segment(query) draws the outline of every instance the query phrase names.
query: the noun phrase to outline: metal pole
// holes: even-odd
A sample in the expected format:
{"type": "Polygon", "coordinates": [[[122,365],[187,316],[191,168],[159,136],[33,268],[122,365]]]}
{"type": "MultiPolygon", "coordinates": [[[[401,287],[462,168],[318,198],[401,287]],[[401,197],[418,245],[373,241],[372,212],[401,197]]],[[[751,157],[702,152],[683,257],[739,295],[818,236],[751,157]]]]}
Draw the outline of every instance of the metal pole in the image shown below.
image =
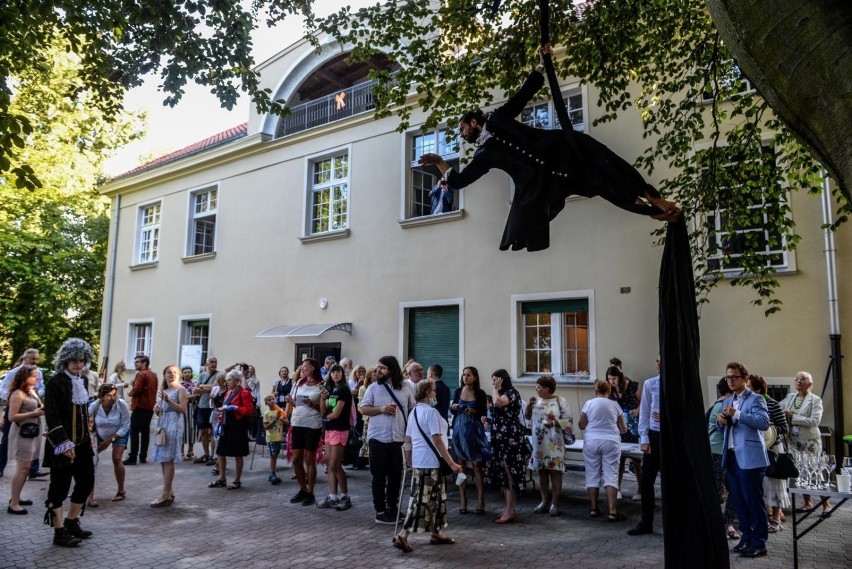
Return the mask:
{"type": "Polygon", "coordinates": [[[844,423],[842,383],[842,358],[839,307],[837,288],[836,248],[833,232],[830,227],[833,220],[830,180],[826,172],[823,172],[822,208],[823,212],[824,241],[826,264],[826,272],[828,291],[831,356],[831,370],[834,419],[834,453],[837,458],[837,469],[838,473],[845,452],[843,440],[844,423]]]}

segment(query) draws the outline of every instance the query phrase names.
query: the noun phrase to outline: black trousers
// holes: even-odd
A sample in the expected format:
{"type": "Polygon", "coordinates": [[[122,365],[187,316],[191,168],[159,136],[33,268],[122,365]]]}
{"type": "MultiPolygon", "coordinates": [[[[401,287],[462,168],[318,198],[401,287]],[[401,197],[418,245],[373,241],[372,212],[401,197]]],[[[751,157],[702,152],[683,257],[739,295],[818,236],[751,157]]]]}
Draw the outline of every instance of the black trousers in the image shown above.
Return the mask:
{"type": "Polygon", "coordinates": [[[372,492],[374,508],[377,513],[384,512],[397,513],[403,465],[402,442],[396,442],[384,443],[373,439],[368,440],[370,457],[369,461],[372,478],[372,492]]]}
{"type": "Polygon", "coordinates": [[[59,466],[54,463],[50,469],[50,482],[47,495],[48,507],[56,508],[61,506],[68,494],[73,478],[74,484],[74,489],[70,497],[71,502],[77,504],[84,504],[94,485],[94,476],[93,453],[88,442],[77,446],[76,450],[76,456],[73,462],[66,462],[59,466]]]}
{"type": "Polygon", "coordinates": [[[150,423],[153,416],[153,411],[136,408],[131,413],[130,448],[128,459],[133,461],[146,459],[150,440],[150,423]]]}
{"type": "Polygon", "coordinates": [[[641,506],[641,522],[648,527],[653,527],[655,499],[654,485],[660,469],[660,435],[659,431],[649,430],[650,453],[643,456],[642,465],[642,474],[640,482],[641,506]]]}

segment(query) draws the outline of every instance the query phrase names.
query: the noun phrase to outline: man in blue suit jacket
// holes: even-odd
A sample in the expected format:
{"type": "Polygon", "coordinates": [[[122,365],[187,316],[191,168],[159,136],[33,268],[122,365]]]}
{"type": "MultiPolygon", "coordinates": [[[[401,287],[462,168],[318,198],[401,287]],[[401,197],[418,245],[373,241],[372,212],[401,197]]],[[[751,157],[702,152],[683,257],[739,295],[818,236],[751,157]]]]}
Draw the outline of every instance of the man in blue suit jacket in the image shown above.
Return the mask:
{"type": "Polygon", "coordinates": [[[766,543],[768,536],[767,513],[762,494],[762,484],[766,468],[769,464],[763,434],[770,424],[768,409],[764,398],[745,388],[749,373],[741,363],[732,362],[727,365],[726,378],[734,395],[724,401],[722,412],[717,417],[717,422],[724,430],[724,441],[723,468],[726,468],[728,486],[731,493],[740,523],[741,541],[733,550],[745,557],[758,557],[767,555],[766,543]]]}

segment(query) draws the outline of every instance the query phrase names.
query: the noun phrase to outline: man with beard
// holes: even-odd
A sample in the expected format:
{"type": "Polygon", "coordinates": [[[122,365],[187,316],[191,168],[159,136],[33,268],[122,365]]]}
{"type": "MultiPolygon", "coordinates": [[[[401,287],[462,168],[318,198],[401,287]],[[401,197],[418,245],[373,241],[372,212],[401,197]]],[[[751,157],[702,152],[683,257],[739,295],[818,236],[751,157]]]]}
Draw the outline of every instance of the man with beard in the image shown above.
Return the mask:
{"type": "Polygon", "coordinates": [[[503,170],[510,175],[515,185],[515,193],[500,246],[500,250],[513,249],[543,250],[549,246],[549,223],[563,208],[567,197],[574,194],[586,197],[600,196],[622,209],[666,221],[678,220],[681,214],[676,205],[661,198],[659,192],[644,180],[632,166],[605,146],[586,134],[574,131],[569,125],[562,130],[542,130],[525,125],[515,120],[544,83],[544,56],[553,52],[548,44],[539,49],[540,63],[529,75],[521,89],[500,107],[486,116],[480,109],[465,113],[458,123],[459,134],[468,143],[476,144],[478,148],[463,171],[454,171],[438,154],[428,153],[421,157],[420,164],[437,166],[450,187],[457,189],[466,187],[494,168],[503,170]]]}
{"type": "Polygon", "coordinates": [[[416,403],[410,390],[404,387],[401,368],[397,359],[393,356],[383,356],[375,366],[374,375],[375,381],[367,388],[359,410],[362,414],[370,417],[368,436],[373,503],[376,512],[375,521],[382,524],[395,524],[398,513],[398,499],[400,490],[403,467],[402,445],[404,441],[408,415],[416,403]]]}

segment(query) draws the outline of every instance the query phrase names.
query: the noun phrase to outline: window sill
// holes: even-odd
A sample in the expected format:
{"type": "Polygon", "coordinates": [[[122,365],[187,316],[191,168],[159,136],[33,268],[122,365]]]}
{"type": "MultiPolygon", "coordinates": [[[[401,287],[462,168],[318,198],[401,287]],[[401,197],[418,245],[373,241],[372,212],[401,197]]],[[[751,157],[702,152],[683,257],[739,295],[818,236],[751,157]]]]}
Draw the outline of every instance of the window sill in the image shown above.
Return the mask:
{"type": "Polygon", "coordinates": [[[586,386],[593,387],[596,380],[589,375],[562,375],[540,374],[525,374],[513,379],[513,384],[524,385],[534,385],[541,376],[551,375],[556,381],[557,385],[562,386],[586,386]]]}
{"type": "Polygon", "coordinates": [[[217,256],[215,250],[214,252],[187,256],[181,257],[181,261],[186,264],[191,263],[203,261],[213,259],[217,256]]]}
{"type": "Polygon", "coordinates": [[[397,220],[399,224],[403,229],[452,221],[463,219],[464,215],[464,211],[463,208],[458,210],[446,213],[431,215],[427,215],[413,218],[397,220]]]}
{"type": "Polygon", "coordinates": [[[151,262],[141,263],[129,266],[130,271],[137,271],[151,269],[158,267],[158,261],[153,261],[151,262]]]}
{"type": "MultiPolygon", "coordinates": [[[[733,270],[727,270],[717,271],[721,280],[729,280],[739,278],[745,278],[753,276],[753,275],[745,273],[741,270],[731,269],[733,270]]],[[[787,267],[783,268],[777,268],[774,274],[776,276],[782,276],[794,275],[798,273],[795,267],[787,267]]],[[[714,280],[714,275],[705,275],[700,278],[703,280],[714,280]]]]}
{"type": "Polygon", "coordinates": [[[298,238],[303,244],[307,244],[322,241],[346,238],[348,238],[351,230],[347,229],[322,233],[320,234],[310,235],[298,238]]]}

